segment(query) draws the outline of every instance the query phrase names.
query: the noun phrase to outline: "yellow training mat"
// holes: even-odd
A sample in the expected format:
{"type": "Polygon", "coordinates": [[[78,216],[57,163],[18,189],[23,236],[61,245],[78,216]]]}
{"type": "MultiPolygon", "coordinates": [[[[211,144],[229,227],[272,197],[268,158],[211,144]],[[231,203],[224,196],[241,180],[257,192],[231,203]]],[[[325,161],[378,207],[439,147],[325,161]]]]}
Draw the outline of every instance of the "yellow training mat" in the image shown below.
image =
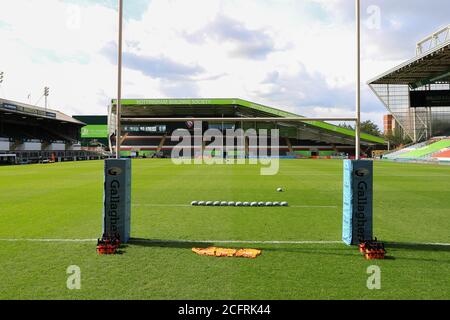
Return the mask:
{"type": "Polygon", "coordinates": [[[234,249],[230,249],[214,247],[207,248],[193,248],[192,251],[197,254],[205,256],[226,257],[236,257],[251,258],[253,259],[258,257],[262,252],[261,250],[253,249],[242,249],[238,250],[234,249]]]}
{"type": "Polygon", "coordinates": [[[251,258],[253,259],[258,257],[262,252],[261,250],[253,249],[242,249],[237,251],[235,256],[238,257],[251,258]]]}
{"type": "Polygon", "coordinates": [[[192,251],[200,255],[211,256],[215,256],[215,253],[217,248],[213,247],[209,247],[211,248],[193,248],[192,251]]]}

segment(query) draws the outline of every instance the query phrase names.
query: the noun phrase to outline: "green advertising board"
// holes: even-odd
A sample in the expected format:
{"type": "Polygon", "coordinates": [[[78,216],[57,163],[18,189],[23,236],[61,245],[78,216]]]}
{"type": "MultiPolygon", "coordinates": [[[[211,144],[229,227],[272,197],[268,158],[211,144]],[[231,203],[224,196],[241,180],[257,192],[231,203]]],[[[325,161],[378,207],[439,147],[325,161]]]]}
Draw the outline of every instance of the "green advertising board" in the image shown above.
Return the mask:
{"type": "Polygon", "coordinates": [[[108,136],[108,126],[106,125],[87,125],[81,129],[81,138],[87,138],[85,139],[94,138],[107,138],[108,136]]]}

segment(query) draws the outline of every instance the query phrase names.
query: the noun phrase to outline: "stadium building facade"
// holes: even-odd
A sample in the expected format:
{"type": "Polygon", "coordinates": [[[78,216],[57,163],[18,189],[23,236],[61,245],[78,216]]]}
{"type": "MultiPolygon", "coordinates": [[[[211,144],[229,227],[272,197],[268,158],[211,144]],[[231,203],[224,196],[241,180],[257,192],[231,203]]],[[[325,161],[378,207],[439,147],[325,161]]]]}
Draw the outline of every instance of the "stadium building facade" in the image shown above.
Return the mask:
{"type": "Polygon", "coordinates": [[[450,136],[450,25],[417,43],[416,57],[396,67],[369,81],[368,84],[373,91],[386,107],[406,134],[415,142],[421,142],[439,136],[450,136]]]}
{"type": "MultiPolygon", "coordinates": [[[[193,124],[189,121],[181,122],[174,122],[170,121],[166,123],[156,122],[152,123],[151,118],[197,118],[233,118],[233,121],[202,123],[202,133],[209,129],[217,129],[224,133],[228,129],[247,129],[255,129],[257,133],[261,129],[279,129],[280,136],[279,151],[279,156],[306,157],[326,157],[346,155],[353,156],[355,151],[355,132],[351,130],[324,122],[314,121],[307,121],[303,123],[283,121],[284,118],[301,116],[241,99],[123,99],[121,104],[122,108],[122,119],[121,148],[121,156],[141,157],[162,156],[169,157],[172,151],[179,142],[170,140],[172,133],[178,129],[185,129],[194,134],[193,124]],[[246,122],[239,119],[256,117],[265,118],[280,118],[278,122],[246,122]],[[142,123],[125,120],[134,118],[147,120],[142,123]]],[[[109,142],[111,150],[115,150],[116,112],[117,101],[113,100],[108,113],[109,142]]],[[[365,153],[369,155],[371,150],[385,148],[385,142],[383,138],[362,134],[362,146],[365,153]]],[[[246,142],[245,156],[249,156],[248,143],[246,142]]],[[[204,150],[207,150],[207,146],[203,145],[204,150]]],[[[263,148],[269,146],[257,146],[263,148]]],[[[192,145],[192,149],[196,146],[192,145]]]]}

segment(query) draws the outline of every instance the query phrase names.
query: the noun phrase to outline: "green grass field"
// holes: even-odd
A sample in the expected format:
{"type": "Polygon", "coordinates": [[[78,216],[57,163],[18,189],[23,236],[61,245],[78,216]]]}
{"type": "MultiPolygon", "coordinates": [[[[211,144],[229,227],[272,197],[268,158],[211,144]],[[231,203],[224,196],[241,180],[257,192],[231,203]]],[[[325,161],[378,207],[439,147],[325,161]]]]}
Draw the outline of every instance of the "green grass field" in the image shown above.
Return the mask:
{"type": "Polygon", "coordinates": [[[95,239],[101,235],[103,161],[8,167],[0,167],[0,299],[408,299],[450,299],[450,246],[427,245],[426,243],[450,243],[450,167],[412,164],[375,163],[374,220],[375,236],[389,243],[387,260],[371,262],[365,260],[356,248],[339,243],[325,243],[341,239],[342,217],[342,161],[326,160],[282,160],[279,174],[275,176],[259,176],[259,166],[175,166],[168,160],[135,160],[133,164],[133,191],[132,238],[145,240],[125,246],[122,254],[114,256],[97,256],[94,242],[36,242],[23,239],[95,239]],[[191,247],[213,245],[215,241],[326,241],[318,244],[216,244],[229,247],[254,247],[263,249],[263,254],[256,260],[202,257],[191,253],[191,247]],[[291,208],[207,208],[186,206],[193,200],[261,201],[289,201],[291,208]],[[381,267],[382,290],[368,290],[366,268],[374,264],[381,267]],[[66,268],[74,264],[81,268],[82,290],[68,290],[66,268]],[[189,244],[180,240],[206,241],[211,243],[189,244]],[[285,193],[276,193],[276,187],[284,187],[285,193]]]}

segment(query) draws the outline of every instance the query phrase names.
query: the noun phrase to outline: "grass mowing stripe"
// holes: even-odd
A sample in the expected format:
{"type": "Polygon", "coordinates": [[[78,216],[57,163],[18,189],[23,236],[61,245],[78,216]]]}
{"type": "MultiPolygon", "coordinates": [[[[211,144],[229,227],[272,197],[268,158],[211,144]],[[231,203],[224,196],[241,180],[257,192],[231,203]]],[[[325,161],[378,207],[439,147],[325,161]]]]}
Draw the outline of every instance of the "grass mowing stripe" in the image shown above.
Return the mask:
{"type": "MultiPolygon", "coordinates": [[[[287,245],[316,244],[341,244],[343,241],[263,241],[241,240],[145,240],[138,239],[134,240],[130,240],[128,244],[197,244],[212,244],[210,243],[219,244],[258,244],[262,245],[267,244],[283,244],[287,245]]],[[[38,242],[47,243],[83,243],[96,242],[98,239],[0,239],[0,242],[33,242],[40,243],[38,242]]]]}
{"type": "MultiPolygon", "coordinates": [[[[233,244],[293,244],[291,245],[300,244],[339,244],[343,242],[341,241],[283,241],[245,240],[156,240],[134,239],[129,240],[129,244],[143,243],[156,244],[162,244],[169,243],[167,244],[186,243],[200,244],[204,243],[207,244],[212,243],[233,244]]],[[[0,242],[37,242],[60,243],[58,242],[67,243],[77,243],[94,242],[98,239],[0,239],[0,242]]]]}

